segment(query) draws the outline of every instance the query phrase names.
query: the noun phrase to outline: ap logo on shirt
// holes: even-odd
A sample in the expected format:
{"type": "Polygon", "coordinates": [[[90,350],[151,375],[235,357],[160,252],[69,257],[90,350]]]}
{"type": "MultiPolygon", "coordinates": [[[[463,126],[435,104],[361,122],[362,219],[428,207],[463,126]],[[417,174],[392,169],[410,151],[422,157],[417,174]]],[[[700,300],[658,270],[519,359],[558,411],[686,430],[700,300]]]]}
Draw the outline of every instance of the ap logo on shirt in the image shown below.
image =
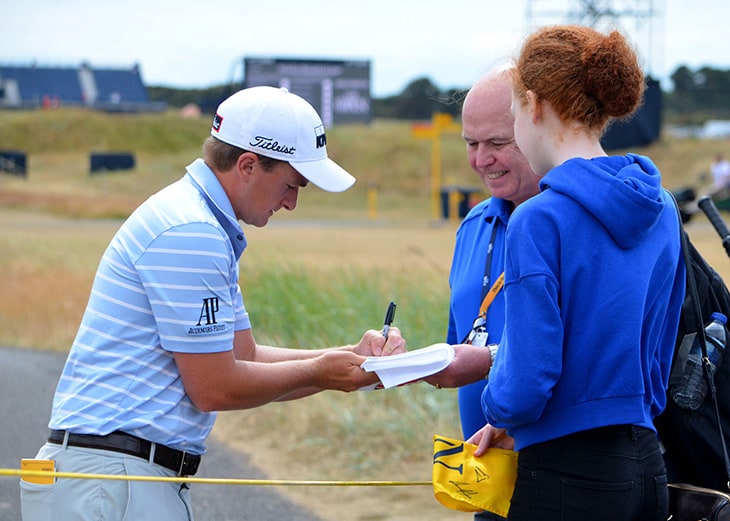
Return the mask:
{"type": "Polygon", "coordinates": [[[201,322],[205,322],[205,325],[209,325],[216,324],[216,319],[215,315],[219,310],[219,301],[218,297],[212,297],[203,299],[203,303],[198,321],[197,326],[201,326],[201,322]]]}
{"type": "Polygon", "coordinates": [[[188,329],[188,335],[198,335],[212,333],[217,333],[225,330],[226,328],[225,324],[220,325],[217,323],[216,314],[219,310],[219,301],[218,297],[203,298],[197,323],[195,326],[188,329]]]}

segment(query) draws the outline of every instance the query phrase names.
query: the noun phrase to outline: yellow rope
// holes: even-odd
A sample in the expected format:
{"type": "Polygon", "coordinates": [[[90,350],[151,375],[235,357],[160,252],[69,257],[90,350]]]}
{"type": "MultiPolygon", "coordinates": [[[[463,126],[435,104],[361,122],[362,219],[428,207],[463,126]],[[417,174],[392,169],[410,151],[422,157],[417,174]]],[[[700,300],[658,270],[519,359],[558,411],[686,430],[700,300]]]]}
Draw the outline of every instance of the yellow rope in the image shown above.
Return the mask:
{"type": "Polygon", "coordinates": [[[337,481],[315,480],[288,480],[215,478],[173,477],[137,476],[96,474],[49,471],[35,471],[5,468],[0,468],[0,476],[52,477],[57,478],[115,480],[128,481],[177,482],[223,485],[283,486],[369,486],[373,487],[394,486],[417,486],[432,485],[432,481],[337,481]]]}

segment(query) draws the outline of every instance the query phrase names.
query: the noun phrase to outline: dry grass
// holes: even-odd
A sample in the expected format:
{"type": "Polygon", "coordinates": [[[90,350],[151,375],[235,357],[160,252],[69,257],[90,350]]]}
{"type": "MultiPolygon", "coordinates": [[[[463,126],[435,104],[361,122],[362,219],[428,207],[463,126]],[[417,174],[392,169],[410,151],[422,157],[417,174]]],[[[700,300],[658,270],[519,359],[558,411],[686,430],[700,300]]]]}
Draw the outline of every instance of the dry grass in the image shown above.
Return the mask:
{"type": "MultiPolygon", "coordinates": [[[[65,351],[70,345],[83,311],[98,260],[123,217],[151,193],[181,176],[185,165],[196,156],[209,122],[173,117],[113,116],[61,111],[54,113],[0,113],[0,147],[30,151],[30,174],[27,180],[0,175],[0,344],[65,351]],[[89,176],[88,169],[89,150],[136,150],[138,166],[132,172],[89,176]]],[[[414,347],[442,339],[446,324],[447,280],[456,223],[435,222],[432,210],[429,143],[411,136],[409,123],[377,122],[373,126],[335,128],[328,137],[329,154],[360,177],[353,190],[335,195],[312,189],[304,190],[296,213],[276,216],[266,229],[246,229],[251,247],[243,256],[242,280],[252,313],[262,313],[271,297],[292,299],[292,292],[285,288],[256,292],[275,270],[282,276],[311,276],[314,284],[341,285],[347,296],[334,304],[337,322],[344,322],[344,333],[326,323],[319,334],[334,341],[381,321],[385,303],[395,294],[399,304],[397,320],[414,347]],[[377,213],[373,216],[367,193],[377,187],[377,213]]],[[[348,394],[326,393],[301,401],[221,414],[213,435],[250,455],[274,479],[300,479],[429,481],[432,434],[459,437],[455,393],[416,385],[387,391],[348,394]]],[[[282,490],[327,520],[340,520],[347,504],[347,517],[360,521],[469,519],[472,515],[448,511],[434,501],[430,487],[342,488],[309,489],[289,486],[282,490]]],[[[662,170],[667,188],[696,184],[716,152],[730,149],[730,141],[664,141],[639,152],[653,157],[662,170]]],[[[730,262],[712,226],[700,215],[687,226],[693,241],[724,278],[730,277],[730,262]]],[[[443,137],[443,183],[475,186],[458,135],[443,137]]],[[[321,301],[312,293],[300,296],[302,308],[321,301]]],[[[277,338],[263,327],[256,330],[259,340],[277,338]]]]}
{"type": "MultiPolygon", "coordinates": [[[[438,391],[423,384],[406,388],[351,395],[318,395],[296,403],[273,404],[255,411],[230,412],[220,415],[214,431],[215,437],[250,455],[252,461],[274,479],[351,481],[355,482],[378,481],[398,482],[430,481],[432,461],[431,440],[434,433],[460,438],[453,409],[456,398],[455,391],[438,391]],[[411,431],[403,431],[400,415],[409,412],[402,409],[404,404],[422,412],[422,421],[411,431]],[[347,416],[350,430],[340,428],[341,422],[332,419],[347,416]],[[380,428],[363,433],[363,426],[376,421],[380,428]],[[362,465],[354,467],[349,463],[354,460],[363,461],[362,465]],[[365,416],[355,417],[352,411],[360,411],[365,416]],[[419,451],[410,450],[408,446],[419,446],[419,451]]],[[[346,508],[347,518],[357,521],[386,520],[418,520],[427,521],[468,519],[465,514],[450,511],[437,503],[430,485],[413,486],[364,487],[360,486],[317,488],[305,487],[278,487],[282,492],[328,521],[340,521],[346,508]]]]}

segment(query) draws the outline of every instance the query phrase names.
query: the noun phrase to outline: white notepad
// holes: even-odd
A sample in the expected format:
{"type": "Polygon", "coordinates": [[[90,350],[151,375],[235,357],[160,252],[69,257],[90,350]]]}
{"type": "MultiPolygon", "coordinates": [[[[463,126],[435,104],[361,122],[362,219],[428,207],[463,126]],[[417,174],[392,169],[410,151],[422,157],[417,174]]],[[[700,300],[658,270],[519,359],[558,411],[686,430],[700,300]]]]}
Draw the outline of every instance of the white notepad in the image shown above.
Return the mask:
{"type": "MultiPolygon", "coordinates": [[[[384,389],[394,387],[418,380],[436,373],[446,368],[454,358],[455,354],[453,347],[445,343],[438,343],[426,347],[391,356],[369,356],[361,366],[366,372],[376,372],[384,389]]],[[[376,388],[380,386],[372,386],[376,388]]]]}

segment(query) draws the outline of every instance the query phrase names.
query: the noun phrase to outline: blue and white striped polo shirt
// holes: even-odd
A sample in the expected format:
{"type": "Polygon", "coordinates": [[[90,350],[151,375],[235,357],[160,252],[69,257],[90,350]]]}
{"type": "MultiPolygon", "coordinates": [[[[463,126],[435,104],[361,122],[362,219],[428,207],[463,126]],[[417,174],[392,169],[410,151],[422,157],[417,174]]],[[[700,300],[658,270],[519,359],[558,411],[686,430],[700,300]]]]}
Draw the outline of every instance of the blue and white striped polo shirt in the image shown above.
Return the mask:
{"type": "Polygon", "coordinates": [[[238,261],[247,243],[226,194],[214,174],[199,158],[189,166],[183,178],[152,196],[135,211],[116,233],[103,256],[97,271],[87,307],[57,388],[49,428],[102,435],[119,430],[181,450],[197,454],[205,453],[205,440],[213,426],[215,414],[198,410],[186,394],[172,352],[211,353],[232,350],[234,330],[251,328],[238,283],[238,261]]]}

